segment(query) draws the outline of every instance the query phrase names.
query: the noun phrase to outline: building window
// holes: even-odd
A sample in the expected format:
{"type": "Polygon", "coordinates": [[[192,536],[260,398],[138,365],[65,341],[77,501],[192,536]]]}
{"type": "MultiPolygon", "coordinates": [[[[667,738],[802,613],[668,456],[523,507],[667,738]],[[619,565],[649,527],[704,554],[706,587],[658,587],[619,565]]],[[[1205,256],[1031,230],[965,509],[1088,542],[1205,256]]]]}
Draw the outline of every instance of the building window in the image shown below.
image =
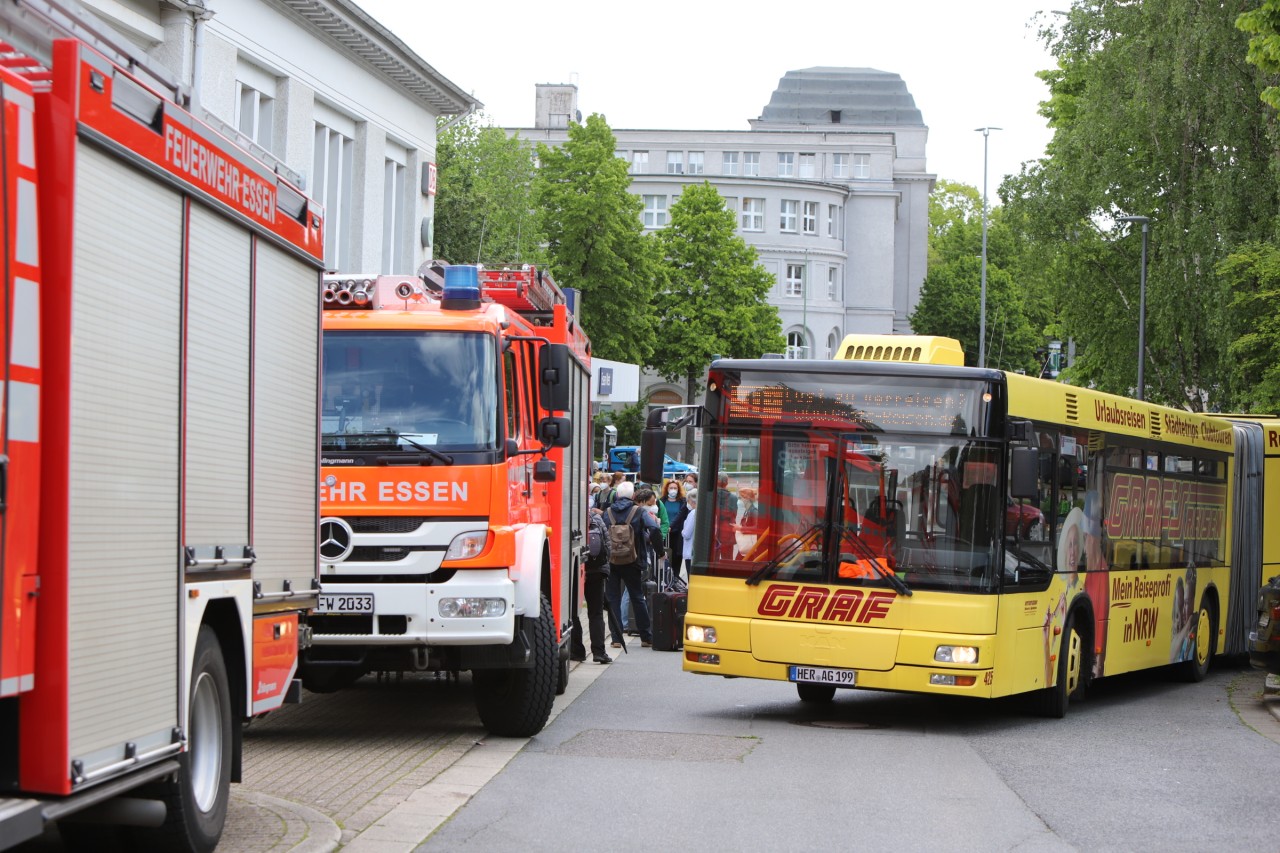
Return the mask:
{"type": "Polygon", "coordinates": [[[840,344],[840,339],[838,331],[832,331],[829,335],[827,341],[827,351],[825,357],[827,359],[833,358],[840,344]]]}
{"type": "Polygon", "coordinates": [[[551,128],[561,129],[569,127],[570,117],[568,113],[549,113],[548,126],[551,128]]]}
{"type": "Polygon", "coordinates": [[[779,152],[777,155],[777,177],[790,177],[794,176],[795,170],[795,154],[790,152],[779,152]]]}
{"type": "Polygon", "coordinates": [[[237,82],[237,112],[236,127],[242,134],[268,152],[273,152],[273,132],[274,98],[243,82],[237,82]]]}
{"type": "Polygon", "coordinates": [[[838,205],[830,204],[828,207],[828,236],[833,238],[838,237],[839,233],[838,222],[840,209],[838,205]]]}
{"type": "Polygon", "coordinates": [[[642,174],[648,172],[648,165],[649,151],[633,151],[631,159],[631,172],[634,174],[642,174]]]}
{"type": "Polygon", "coordinates": [[[849,167],[849,155],[846,153],[837,153],[832,155],[833,178],[847,178],[850,176],[849,167]]]}
{"type": "Polygon", "coordinates": [[[787,339],[786,359],[803,359],[808,357],[808,348],[806,344],[804,333],[798,331],[788,332],[787,339]]]}
{"type": "Polygon", "coordinates": [[[764,198],[742,198],[742,211],[741,226],[743,231],[764,231],[764,198]]]}
{"type": "Polygon", "coordinates": [[[384,190],[382,238],[382,274],[393,274],[402,272],[407,268],[401,265],[407,262],[406,253],[409,232],[405,222],[406,192],[405,165],[387,157],[384,167],[384,190]]]}
{"type": "Polygon", "coordinates": [[[677,151],[669,151],[667,154],[667,165],[666,170],[667,174],[684,174],[684,169],[683,152],[677,151]]]}
{"type": "Polygon", "coordinates": [[[870,165],[870,154],[855,154],[853,162],[853,174],[855,178],[868,178],[871,176],[870,165]]]}
{"type": "Polygon", "coordinates": [[[645,228],[663,228],[667,223],[667,195],[643,195],[644,206],[643,223],[645,228]]]}
{"type": "Polygon", "coordinates": [[[795,297],[799,298],[804,296],[804,279],[803,281],[804,267],[800,264],[786,264],[785,289],[785,295],[788,297],[795,297]]]}
{"type": "Polygon", "coordinates": [[[760,152],[743,152],[743,176],[751,177],[760,175],[760,152]]]}
{"type": "Polygon", "coordinates": [[[806,234],[816,234],[819,205],[817,202],[811,202],[805,201],[803,208],[802,230],[806,234]]]}
{"type": "Polygon", "coordinates": [[[325,212],[325,246],[324,257],[327,270],[338,271],[354,269],[351,244],[353,139],[317,121],[314,132],[312,196],[323,203],[325,212]]]}
{"type": "Polygon", "coordinates": [[[724,201],[725,210],[735,214],[739,209],[738,205],[739,203],[737,197],[723,197],[724,201]]]}
{"type": "Polygon", "coordinates": [[[737,175],[739,170],[739,156],[738,152],[724,152],[722,156],[722,175],[737,175]]]}
{"type": "Polygon", "coordinates": [[[691,175],[700,175],[704,173],[704,152],[698,151],[688,151],[687,168],[687,173],[691,175]]]}
{"type": "Polygon", "coordinates": [[[828,267],[827,273],[828,283],[828,298],[833,301],[837,301],[838,287],[838,268],[834,265],[828,267]]]}
{"type": "Polygon", "coordinates": [[[812,153],[801,153],[799,156],[799,177],[811,179],[817,177],[816,162],[817,164],[816,154],[812,153]]]}
{"type": "Polygon", "coordinates": [[[780,230],[784,232],[795,232],[797,229],[797,219],[799,203],[797,200],[787,200],[785,199],[781,201],[780,212],[780,230]]]}

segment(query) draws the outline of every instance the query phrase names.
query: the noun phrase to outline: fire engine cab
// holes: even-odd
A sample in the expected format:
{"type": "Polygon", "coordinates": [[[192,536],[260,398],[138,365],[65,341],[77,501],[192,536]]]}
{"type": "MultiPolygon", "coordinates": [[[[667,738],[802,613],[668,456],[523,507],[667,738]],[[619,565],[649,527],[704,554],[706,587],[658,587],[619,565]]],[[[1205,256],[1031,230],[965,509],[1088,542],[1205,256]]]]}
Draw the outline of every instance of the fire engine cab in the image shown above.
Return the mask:
{"type": "Polygon", "coordinates": [[[0,287],[0,761],[0,850],[40,835],[52,821],[72,845],[96,846],[106,823],[128,849],[213,850],[222,834],[231,783],[239,778],[241,722],[300,693],[294,676],[307,613],[316,600],[319,313],[322,218],[297,187],[186,111],[184,88],[81,24],[88,16],[65,4],[25,0],[0,8],[0,250],[5,258],[0,287]],[[259,306],[310,303],[312,311],[259,310],[259,306]]]}
{"type": "Polygon", "coordinates": [[[319,691],[338,689],[368,672],[471,671],[479,714],[486,728],[499,735],[526,736],[541,730],[568,677],[568,645],[587,521],[587,487],[590,468],[589,343],[570,309],[569,299],[542,269],[433,265],[420,276],[326,276],[324,284],[320,569],[320,592],[312,646],[303,657],[304,686],[319,691]]]}

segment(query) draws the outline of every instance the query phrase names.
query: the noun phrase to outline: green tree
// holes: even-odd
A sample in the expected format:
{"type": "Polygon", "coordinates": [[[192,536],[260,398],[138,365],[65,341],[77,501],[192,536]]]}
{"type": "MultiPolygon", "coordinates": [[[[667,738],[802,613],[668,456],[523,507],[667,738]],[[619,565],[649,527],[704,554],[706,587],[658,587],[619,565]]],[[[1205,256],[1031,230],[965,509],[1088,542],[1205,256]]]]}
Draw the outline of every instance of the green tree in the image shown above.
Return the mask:
{"type": "Polygon", "coordinates": [[[535,186],[553,274],[560,286],[577,288],[582,296],[579,320],[592,341],[593,353],[602,358],[642,364],[648,363],[656,336],[651,300],[659,284],[656,244],[642,231],[642,200],[628,192],[630,177],[627,164],[616,156],[616,140],[603,116],[593,113],[585,123],[570,123],[567,142],[561,147],[537,146],[541,165],[535,186]]]}
{"type": "Polygon", "coordinates": [[[437,192],[435,206],[434,249],[436,256],[452,263],[485,263],[493,267],[505,263],[545,263],[543,241],[533,209],[534,151],[529,143],[475,116],[471,116],[439,133],[437,141],[437,192]]]}
{"type": "MultiPolygon", "coordinates": [[[[766,302],[774,278],[758,264],[757,252],[736,233],[736,218],[714,186],[705,183],[687,186],[670,209],[670,222],[657,234],[666,269],[666,284],[655,301],[663,337],[649,364],[669,381],[685,380],[687,401],[696,400],[697,382],[714,356],[753,358],[786,347],[777,310],[766,302]]],[[[686,432],[686,458],[693,458],[693,431],[686,432]]]]}
{"type": "Polygon", "coordinates": [[[1191,0],[1078,0],[1061,26],[1046,33],[1058,67],[1042,74],[1051,92],[1042,109],[1054,133],[1044,158],[1003,183],[1000,191],[1013,228],[1033,245],[1023,262],[1057,276],[1051,301],[1063,333],[1076,339],[1081,355],[1072,371],[1073,380],[1120,393],[1133,393],[1136,379],[1141,236],[1115,224],[1115,216],[1130,214],[1150,216],[1145,362],[1148,399],[1200,409],[1208,399],[1225,408],[1237,392],[1226,346],[1242,332],[1230,306],[1230,288],[1217,267],[1234,246],[1266,238],[1277,213],[1277,195],[1258,73],[1244,62],[1245,36],[1234,26],[1246,0],[1207,4],[1191,0]]]}
{"type": "MultiPolygon", "coordinates": [[[[1280,73],[1280,0],[1263,0],[1258,8],[1241,13],[1236,20],[1236,26],[1241,30],[1252,35],[1248,44],[1247,60],[1272,77],[1280,73]]],[[[1280,109],[1280,87],[1269,85],[1260,94],[1262,100],[1275,109],[1280,109]]]]}
{"type": "MultiPolygon", "coordinates": [[[[917,306],[909,319],[915,333],[957,338],[964,349],[967,364],[977,365],[981,307],[981,230],[982,200],[977,188],[940,179],[930,199],[929,266],[917,306]]],[[[988,210],[987,322],[986,366],[1037,373],[1036,350],[1043,338],[1029,317],[1024,290],[1017,286],[1017,277],[1009,270],[1017,268],[1014,236],[1001,226],[1001,210],[997,208],[988,210]]]]}
{"type": "Polygon", "coordinates": [[[1239,408],[1261,412],[1280,412],[1280,249],[1273,243],[1258,242],[1241,247],[1220,264],[1219,271],[1233,287],[1232,307],[1242,315],[1256,318],[1255,324],[1230,345],[1238,387],[1243,390],[1238,398],[1239,408]]]}

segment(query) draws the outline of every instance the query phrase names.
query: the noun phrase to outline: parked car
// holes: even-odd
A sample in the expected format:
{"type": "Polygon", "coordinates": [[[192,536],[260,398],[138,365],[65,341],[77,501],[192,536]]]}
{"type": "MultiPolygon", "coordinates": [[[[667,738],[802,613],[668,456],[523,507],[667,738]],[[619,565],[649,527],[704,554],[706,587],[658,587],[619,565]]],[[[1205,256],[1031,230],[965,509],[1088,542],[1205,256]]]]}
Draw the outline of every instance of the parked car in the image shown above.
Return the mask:
{"type": "Polygon", "coordinates": [[[1005,535],[1023,540],[1042,539],[1045,534],[1043,525],[1044,519],[1042,511],[1032,504],[1016,502],[1011,498],[1007,498],[1005,526],[1005,535]]]}
{"type": "MultiPolygon", "coordinates": [[[[629,473],[638,473],[640,469],[640,448],[636,446],[618,446],[610,449],[605,469],[611,472],[618,471],[629,473]]],[[[664,477],[677,477],[689,473],[698,471],[695,466],[675,460],[669,455],[664,456],[664,477]]]]}
{"type": "Polygon", "coordinates": [[[1280,675],[1280,575],[1270,579],[1261,591],[1258,605],[1259,617],[1256,627],[1250,634],[1250,645],[1249,652],[1252,665],[1269,673],[1280,675]]]}

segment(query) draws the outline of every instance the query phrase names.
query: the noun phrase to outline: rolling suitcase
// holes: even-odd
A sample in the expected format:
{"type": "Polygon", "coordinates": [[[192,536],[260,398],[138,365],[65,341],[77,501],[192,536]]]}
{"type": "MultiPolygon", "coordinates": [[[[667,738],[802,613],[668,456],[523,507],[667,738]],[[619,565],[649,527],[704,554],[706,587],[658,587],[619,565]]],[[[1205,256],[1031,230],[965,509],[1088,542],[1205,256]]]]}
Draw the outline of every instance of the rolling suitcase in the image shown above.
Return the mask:
{"type": "Polygon", "coordinates": [[[687,592],[659,591],[651,597],[652,641],[652,648],[657,651],[677,651],[682,648],[684,616],[687,610],[687,592]]]}

